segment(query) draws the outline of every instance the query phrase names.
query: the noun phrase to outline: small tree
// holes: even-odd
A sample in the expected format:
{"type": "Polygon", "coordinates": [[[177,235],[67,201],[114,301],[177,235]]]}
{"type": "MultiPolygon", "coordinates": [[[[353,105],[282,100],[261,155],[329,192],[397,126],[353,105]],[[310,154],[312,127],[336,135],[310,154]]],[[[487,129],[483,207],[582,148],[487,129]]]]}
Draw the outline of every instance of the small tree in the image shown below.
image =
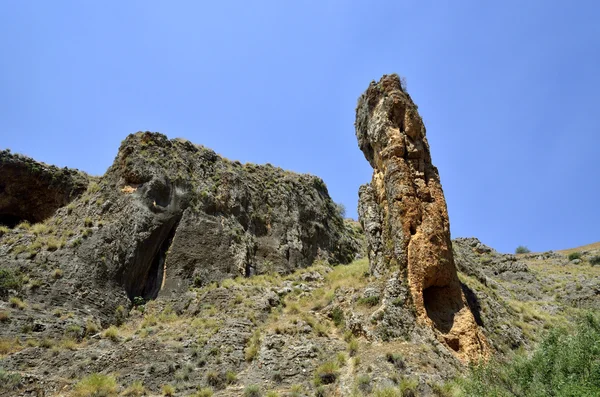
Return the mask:
{"type": "Polygon", "coordinates": [[[336,207],[339,215],[343,218],[347,217],[346,216],[346,208],[344,204],[340,202],[341,203],[336,203],[336,207]]]}
{"type": "Polygon", "coordinates": [[[515,251],[516,254],[523,254],[532,252],[525,246],[521,245],[517,247],[515,251]]]}

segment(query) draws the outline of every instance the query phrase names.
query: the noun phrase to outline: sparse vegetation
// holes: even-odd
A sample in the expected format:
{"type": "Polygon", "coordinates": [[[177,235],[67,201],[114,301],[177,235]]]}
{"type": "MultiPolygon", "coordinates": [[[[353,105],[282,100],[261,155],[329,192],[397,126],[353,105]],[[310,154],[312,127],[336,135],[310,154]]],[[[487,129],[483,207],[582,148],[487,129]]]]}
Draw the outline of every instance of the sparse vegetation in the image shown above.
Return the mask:
{"type": "Polygon", "coordinates": [[[26,303],[19,298],[14,296],[9,299],[9,305],[14,308],[16,308],[22,310],[26,308],[27,307],[26,303]]]}
{"type": "Polygon", "coordinates": [[[1,225],[0,226],[0,237],[4,236],[5,234],[9,233],[10,229],[8,227],[1,225]]]}
{"type": "Polygon", "coordinates": [[[515,253],[518,254],[524,254],[532,252],[525,246],[521,245],[515,249],[515,253]]]}
{"type": "Polygon", "coordinates": [[[104,338],[110,339],[114,342],[118,342],[119,340],[119,331],[117,327],[113,325],[106,329],[103,334],[104,338]]]}
{"type": "Polygon", "coordinates": [[[248,344],[245,350],[245,357],[246,361],[250,362],[251,361],[258,355],[260,344],[260,331],[256,330],[248,342],[248,344]]]}
{"type": "Polygon", "coordinates": [[[244,390],[244,397],[260,397],[261,395],[260,387],[257,385],[248,385],[244,390]]]}
{"type": "Polygon", "coordinates": [[[83,378],[74,386],[72,396],[75,397],[101,397],[117,396],[117,384],[114,376],[95,373],[83,378]]]}
{"type": "Polygon", "coordinates": [[[142,382],[142,381],[137,380],[139,381],[135,381],[122,392],[122,395],[128,397],[139,397],[145,394],[146,390],[142,382]]]}
{"type": "Polygon", "coordinates": [[[7,371],[0,367],[0,392],[6,391],[10,391],[14,390],[19,386],[21,382],[21,375],[15,372],[11,372],[7,371]]]}
{"type": "Polygon", "coordinates": [[[0,269],[0,291],[4,290],[6,291],[12,289],[18,290],[22,285],[22,281],[18,274],[8,269],[0,269]]]}
{"type": "Polygon", "coordinates": [[[370,307],[376,306],[379,302],[380,298],[376,295],[372,295],[374,296],[365,297],[361,297],[358,301],[359,304],[364,305],[370,307]]]}
{"type": "Polygon", "coordinates": [[[596,255],[592,257],[591,257],[589,261],[592,266],[600,266],[600,255],[596,255]]]}
{"type": "Polygon", "coordinates": [[[170,397],[174,396],[176,391],[175,387],[169,384],[166,384],[162,386],[162,392],[164,396],[170,397]]]}
{"type": "Polygon", "coordinates": [[[316,370],[314,376],[314,383],[316,387],[322,384],[329,384],[334,383],[339,375],[339,367],[337,363],[333,362],[326,362],[319,366],[316,370]]]}
{"type": "Polygon", "coordinates": [[[582,255],[581,252],[573,252],[568,255],[569,262],[577,259],[581,259],[582,255]]]}
{"type": "Polygon", "coordinates": [[[491,361],[487,364],[474,367],[468,376],[458,381],[465,396],[513,396],[517,390],[519,395],[524,397],[537,396],[597,396],[600,389],[600,319],[597,315],[589,314],[580,320],[575,333],[565,328],[553,329],[530,356],[523,354],[516,355],[510,362],[491,361]]]}

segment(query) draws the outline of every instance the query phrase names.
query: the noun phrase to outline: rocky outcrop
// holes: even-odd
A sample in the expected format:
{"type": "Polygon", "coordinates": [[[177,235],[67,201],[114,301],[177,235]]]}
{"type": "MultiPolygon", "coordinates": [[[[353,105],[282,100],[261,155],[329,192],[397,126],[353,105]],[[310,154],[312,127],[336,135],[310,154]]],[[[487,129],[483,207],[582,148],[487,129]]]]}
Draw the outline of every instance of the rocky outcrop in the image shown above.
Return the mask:
{"type": "Polygon", "coordinates": [[[88,178],[76,172],[45,166],[34,172],[26,171],[31,161],[17,161],[21,157],[2,154],[2,185],[7,193],[2,195],[4,213],[36,222],[57,214],[31,230],[12,229],[0,242],[0,255],[4,256],[7,267],[36,269],[32,262],[60,268],[62,276],[56,280],[53,299],[76,303],[80,296],[101,314],[102,323],[111,323],[116,306],[141,298],[148,300],[163,294],[179,295],[192,287],[199,287],[225,279],[271,273],[287,274],[298,268],[310,266],[317,259],[334,264],[352,262],[361,246],[353,226],[345,223],[322,180],[315,176],[292,173],[270,165],[243,164],[223,158],[211,150],[182,139],[170,140],[160,133],[140,132],[129,136],[123,141],[115,161],[105,175],[88,184],[88,178]],[[48,211],[39,211],[38,197],[48,211]],[[114,298],[108,302],[100,298],[108,293],[114,298]],[[28,194],[22,190],[28,187],[33,190],[28,194]],[[77,194],[81,195],[67,205],[77,194]]]}
{"type": "Polygon", "coordinates": [[[424,125],[411,98],[403,88],[398,75],[386,75],[378,83],[373,82],[359,100],[356,112],[356,134],[360,148],[374,170],[371,183],[362,187],[359,192],[359,217],[366,234],[371,271],[375,275],[399,268],[409,287],[415,311],[419,321],[432,327],[440,338],[462,361],[477,359],[488,354],[488,345],[477,325],[464,297],[456,271],[452,250],[448,214],[438,172],[432,163],[424,125]]]}
{"type": "Polygon", "coordinates": [[[7,150],[0,151],[0,224],[12,227],[23,221],[33,223],[40,222],[53,215],[55,211],[83,193],[88,186],[88,177],[79,171],[66,168],[60,168],[41,163],[22,155],[12,154],[7,150]]]}

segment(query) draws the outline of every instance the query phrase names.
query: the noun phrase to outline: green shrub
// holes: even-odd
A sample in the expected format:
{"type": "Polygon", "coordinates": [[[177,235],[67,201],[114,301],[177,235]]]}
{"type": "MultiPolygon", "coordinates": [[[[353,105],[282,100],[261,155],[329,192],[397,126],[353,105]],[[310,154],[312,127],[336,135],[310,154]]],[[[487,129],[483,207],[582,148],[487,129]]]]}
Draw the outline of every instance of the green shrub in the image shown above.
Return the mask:
{"type": "Polygon", "coordinates": [[[0,291],[5,290],[14,289],[18,289],[22,286],[22,281],[20,277],[14,272],[10,270],[6,269],[0,269],[0,291]]]}
{"type": "Polygon", "coordinates": [[[83,378],[74,387],[72,396],[77,397],[100,397],[117,396],[117,384],[115,379],[113,376],[94,373],[83,378]]]}
{"type": "Polygon", "coordinates": [[[326,362],[318,367],[315,372],[314,377],[314,383],[316,387],[322,384],[329,384],[334,383],[337,379],[339,372],[338,373],[339,368],[338,364],[334,362],[326,362]]]}
{"type": "Polygon", "coordinates": [[[593,256],[589,261],[592,266],[595,266],[600,265],[600,255],[595,255],[597,256],[593,256]]]}
{"type": "Polygon", "coordinates": [[[9,322],[10,322],[10,313],[7,311],[1,310],[0,313],[0,322],[4,323],[9,322]]]}
{"type": "Polygon", "coordinates": [[[571,261],[578,259],[581,259],[582,254],[580,253],[582,252],[573,252],[568,255],[568,259],[571,261]]]}
{"type": "Polygon", "coordinates": [[[231,371],[227,371],[225,375],[225,379],[227,384],[233,384],[237,382],[237,377],[235,372],[231,371]]]}
{"type": "Polygon", "coordinates": [[[351,338],[348,343],[348,349],[350,356],[355,356],[358,351],[358,342],[355,338],[351,338]]]}
{"type": "Polygon", "coordinates": [[[257,385],[248,385],[244,390],[244,397],[260,397],[261,395],[260,387],[257,385]]]}
{"type": "Polygon", "coordinates": [[[379,302],[379,296],[375,296],[364,297],[359,299],[358,302],[359,304],[371,307],[376,306],[379,302]]]}
{"type": "Polygon", "coordinates": [[[515,249],[515,253],[518,254],[523,254],[532,252],[525,246],[521,245],[515,249]]]}
{"type": "Polygon", "coordinates": [[[552,329],[531,355],[517,355],[509,362],[504,363],[493,359],[489,363],[474,367],[466,378],[458,379],[458,385],[465,396],[514,396],[516,390],[521,397],[545,396],[597,396],[600,389],[600,316],[591,313],[578,320],[577,329],[573,333],[564,328],[552,329]]]}
{"type": "Polygon", "coordinates": [[[344,323],[344,314],[343,310],[339,307],[336,306],[332,311],[331,313],[332,319],[336,327],[337,326],[338,327],[344,323]]]}
{"type": "Polygon", "coordinates": [[[358,390],[362,392],[364,394],[368,394],[372,391],[371,380],[370,376],[365,374],[358,376],[357,382],[357,386],[358,390]]]}
{"type": "Polygon", "coordinates": [[[20,374],[13,372],[9,372],[0,367],[0,393],[6,391],[10,391],[14,390],[19,387],[21,382],[21,378],[20,374]]]}

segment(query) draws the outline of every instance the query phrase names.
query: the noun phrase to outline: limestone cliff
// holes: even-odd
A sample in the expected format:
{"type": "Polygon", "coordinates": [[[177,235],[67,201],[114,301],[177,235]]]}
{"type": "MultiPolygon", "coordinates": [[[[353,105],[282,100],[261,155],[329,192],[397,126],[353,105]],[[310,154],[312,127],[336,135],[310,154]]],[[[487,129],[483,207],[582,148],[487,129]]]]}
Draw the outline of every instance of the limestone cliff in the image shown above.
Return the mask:
{"type": "Polygon", "coordinates": [[[418,319],[436,330],[438,337],[463,360],[477,359],[488,354],[488,345],[477,325],[464,297],[457,274],[452,251],[448,213],[437,169],[433,166],[423,123],[411,98],[403,88],[398,75],[385,75],[378,83],[372,82],[366,92],[360,97],[356,112],[356,134],[360,148],[374,170],[371,183],[361,187],[359,194],[359,217],[366,234],[371,272],[376,275],[399,268],[409,287],[418,319]]]}

